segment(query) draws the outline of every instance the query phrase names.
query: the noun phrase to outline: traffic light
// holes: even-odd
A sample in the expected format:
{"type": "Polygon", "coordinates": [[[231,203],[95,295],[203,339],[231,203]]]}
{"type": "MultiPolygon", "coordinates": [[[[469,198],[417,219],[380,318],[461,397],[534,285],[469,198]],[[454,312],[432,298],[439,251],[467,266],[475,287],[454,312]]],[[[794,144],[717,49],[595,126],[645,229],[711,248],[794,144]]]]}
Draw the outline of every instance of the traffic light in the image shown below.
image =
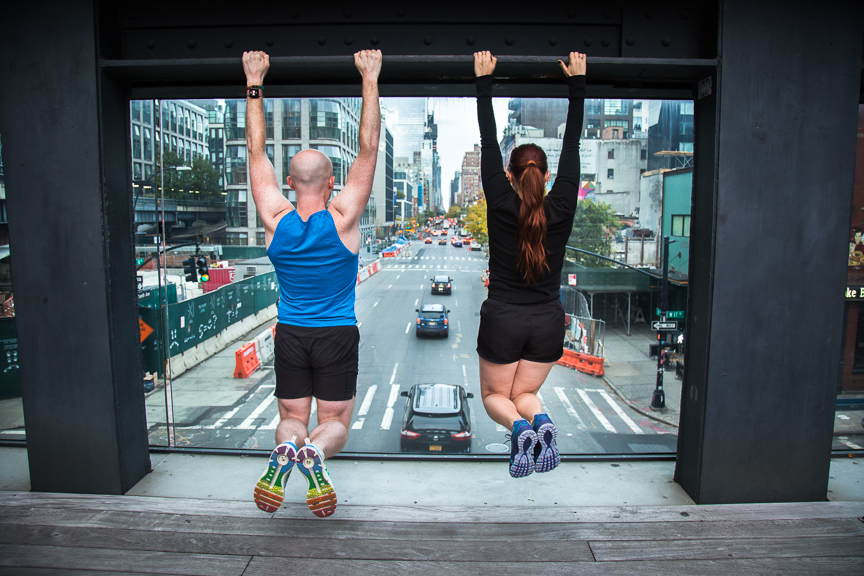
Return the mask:
{"type": "Polygon", "coordinates": [[[198,283],[198,281],[195,258],[191,257],[183,261],[185,277],[186,282],[198,283]]]}
{"type": "Polygon", "coordinates": [[[209,271],[206,257],[201,256],[197,258],[197,273],[201,282],[205,282],[209,281],[209,271]]]}

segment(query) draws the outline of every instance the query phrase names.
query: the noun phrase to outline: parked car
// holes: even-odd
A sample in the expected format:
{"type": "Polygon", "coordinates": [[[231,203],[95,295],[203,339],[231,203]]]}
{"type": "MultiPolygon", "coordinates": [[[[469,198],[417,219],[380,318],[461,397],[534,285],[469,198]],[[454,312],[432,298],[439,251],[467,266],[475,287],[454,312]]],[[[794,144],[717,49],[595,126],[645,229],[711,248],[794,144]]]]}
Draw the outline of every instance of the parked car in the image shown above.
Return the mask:
{"type": "Polygon", "coordinates": [[[425,304],[419,309],[414,309],[418,314],[416,322],[416,336],[419,337],[425,335],[439,335],[447,338],[449,335],[449,322],[448,315],[449,311],[441,304],[425,304]]]}
{"type": "Polygon", "coordinates": [[[400,446],[402,451],[421,452],[470,452],[472,435],[470,421],[470,409],[467,400],[474,397],[472,393],[466,391],[459,385],[437,383],[439,384],[415,384],[410,390],[401,392],[401,396],[408,398],[402,420],[400,446]]]}
{"type": "Polygon", "coordinates": [[[478,243],[474,243],[470,244],[469,250],[474,251],[482,251],[482,246],[478,243]]]}
{"type": "Polygon", "coordinates": [[[451,294],[452,280],[449,276],[441,275],[437,275],[430,279],[432,283],[431,288],[431,294],[451,294]]]}

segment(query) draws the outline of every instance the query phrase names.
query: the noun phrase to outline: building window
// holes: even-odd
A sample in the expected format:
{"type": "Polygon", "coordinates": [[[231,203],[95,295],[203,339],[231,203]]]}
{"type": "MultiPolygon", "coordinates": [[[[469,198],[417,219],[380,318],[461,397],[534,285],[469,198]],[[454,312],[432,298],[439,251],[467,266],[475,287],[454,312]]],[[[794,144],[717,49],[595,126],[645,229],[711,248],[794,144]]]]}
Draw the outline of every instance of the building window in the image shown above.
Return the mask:
{"type": "Polygon", "coordinates": [[[132,100],[130,107],[130,115],[132,120],[136,121],[140,121],[140,101],[132,100]]]}
{"type": "Polygon", "coordinates": [[[329,100],[311,100],[310,105],[310,137],[314,139],[340,139],[340,115],[341,107],[338,102],[329,100]]]}
{"type": "Polygon", "coordinates": [[[671,220],[671,236],[690,237],[690,215],[672,215],[671,220]]]}
{"type": "Polygon", "coordinates": [[[144,130],[143,153],[144,154],[143,159],[147,161],[152,161],[152,145],[151,130],[145,126],[144,130]]]}
{"type": "Polygon", "coordinates": [[[144,167],[144,178],[145,180],[152,176],[152,175],[154,171],[153,166],[150,164],[145,164],[144,167]]]}
{"type": "Polygon", "coordinates": [[[265,233],[263,232],[256,232],[256,245],[261,246],[265,246],[265,233]]]}
{"type": "Polygon", "coordinates": [[[227,195],[227,214],[228,226],[235,227],[247,227],[247,192],[245,189],[235,190],[229,189],[227,195]]]}
{"type": "Polygon", "coordinates": [[[615,155],[614,154],[614,149],[610,149],[607,153],[607,159],[614,159],[615,155]]]}
{"type": "Polygon", "coordinates": [[[640,152],[640,159],[643,160],[647,160],[647,151],[646,149],[642,149],[640,152]]]}
{"type": "Polygon", "coordinates": [[[176,105],[172,102],[170,105],[170,129],[173,133],[177,131],[177,118],[176,105]]]}
{"type": "Polygon", "coordinates": [[[283,99],[282,104],[283,120],[282,139],[301,139],[301,100],[297,99],[283,99]]]}
{"type": "Polygon", "coordinates": [[[141,147],[141,131],[139,125],[133,125],[133,137],[132,146],[133,158],[140,159],[142,154],[141,147]]]}
{"type": "Polygon", "coordinates": [[[179,154],[176,136],[172,136],[172,142],[171,151],[172,151],[179,154]]]}
{"type": "Polygon", "coordinates": [[[151,115],[152,103],[149,101],[143,101],[142,103],[143,123],[147,124],[151,124],[152,120],[151,119],[151,115]]]}
{"type": "Polygon", "coordinates": [[[241,246],[247,245],[248,241],[248,237],[247,233],[243,232],[226,232],[226,245],[241,246]]]}
{"type": "Polygon", "coordinates": [[[264,104],[265,122],[265,139],[274,140],[274,101],[271,99],[265,99],[263,103],[264,104]]]}
{"type": "Polygon", "coordinates": [[[246,146],[226,146],[225,172],[227,184],[247,184],[246,158],[246,146]]]}
{"type": "Polygon", "coordinates": [[[604,114],[608,116],[621,116],[629,114],[631,102],[630,100],[610,99],[606,99],[604,102],[604,114]]]}
{"type": "Polygon", "coordinates": [[[282,165],[283,181],[291,174],[289,169],[291,160],[301,149],[301,145],[282,145],[282,165]]]}
{"type": "Polygon", "coordinates": [[[142,164],[139,162],[134,162],[133,165],[133,179],[136,180],[141,180],[142,178],[142,164]]]}
{"type": "Polygon", "coordinates": [[[191,134],[190,131],[191,125],[190,127],[191,122],[190,115],[188,111],[189,110],[184,110],[185,126],[185,136],[189,138],[191,134]]]}
{"type": "Polygon", "coordinates": [[[614,179],[614,169],[608,169],[607,172],[607,179],[614,179]]]}
{"type": "Polygon", "coordinates": [[[189,141],[185,141],[185,157],[187,164],[191,164],[192,159],[189,141]]]}
{"type": "Polygon", "coordinates": [[[333,166],[333,175],[335,178],[335,185],[339,185],[342,184],[342,150],[339,146],[319,145],[311,145],[310,148],[319,150],[330,158],[333,166]]]}
{"type": "Polygon", "coordinates": [[[246,139],[245,126],[245,102],[241,102],[237,100],[228,100],[226,103],[225,124],[225,128],[227,135],[227,139],[246,139]]]}
{"type": "Polygon", "coordinates": [[[274,156],[275,152],[274,149],[274,145],[266,145],[265,147],[265,151],[269,160],[270,160],[271,164],[275,167],[274,156]]]}

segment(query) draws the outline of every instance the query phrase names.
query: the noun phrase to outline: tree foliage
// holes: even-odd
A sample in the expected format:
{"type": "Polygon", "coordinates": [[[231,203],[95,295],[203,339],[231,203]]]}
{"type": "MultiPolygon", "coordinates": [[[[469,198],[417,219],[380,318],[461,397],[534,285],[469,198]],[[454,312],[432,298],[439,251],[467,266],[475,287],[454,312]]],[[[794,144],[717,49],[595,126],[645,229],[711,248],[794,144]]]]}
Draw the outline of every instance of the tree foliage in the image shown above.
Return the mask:
{"type": "MultiPolygon", "coordinates": [[[[206,157],[198,157],[191,161],[190,170],[176,172],[173,168],[186,165],[185,161],[175,153],[167,150],[164,154],[164,173],[165,198],[180,200],[188,200],[214,202],[220,203],[225,202],[224,190],[219,184],[219,173],[206,157]]],[[[161,178],[157,175],[157,189],[160,183],[161,178]]]]}
{"type": "MultiPolygon", "coordinates": [[[[568,245],[602,255],[611,258],[612,247],[615,233],[619,225],[612,208],[608,204],[586,200],[579,201],[575,215],[573,227],[569,240],[568,245]]],[[[574,257],[577,262],[587,267],[614,267],[613,263],[578,252],[568,251],[567,257],[574,257]]]]}
{"type": "Polygon", "coordinates": [[[453,203],[445,214],[445,217],[450,218],[461,218],[465,212],[464,207],[453,203]]]}
{"type": "Polygon", "coordinates": [[[475,205],[468,207],[467,213],[463,220],[463,226],[473,237],[477,241],[481,243],[488,243],[487,206],[485,199],[481,199],[475,205]]]}

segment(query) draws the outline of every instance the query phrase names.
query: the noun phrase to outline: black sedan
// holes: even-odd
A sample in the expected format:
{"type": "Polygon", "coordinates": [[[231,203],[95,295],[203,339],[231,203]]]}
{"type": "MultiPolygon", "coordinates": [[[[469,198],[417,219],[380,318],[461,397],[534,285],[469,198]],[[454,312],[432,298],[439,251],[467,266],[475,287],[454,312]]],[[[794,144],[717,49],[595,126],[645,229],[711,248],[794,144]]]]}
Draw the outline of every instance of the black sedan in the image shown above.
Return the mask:
{"type": "Polygon", "coordinates": [[[461,385],[440,384],[416,384],[408,391],[402,391],[401,396],[409,398],[402,419],[400,446],[403,452],[470,452],[472,435],[470,421],[470,409],[466,400],[473,398],[473,393],[467,393],[461,385]]]}
{"type": "Polygon", "coordinates": [[[451,294],[452,288],[452,278],[444,275],[437,275],[430,279],[432,283],[431,286],[431,294],[451,294]]]}

